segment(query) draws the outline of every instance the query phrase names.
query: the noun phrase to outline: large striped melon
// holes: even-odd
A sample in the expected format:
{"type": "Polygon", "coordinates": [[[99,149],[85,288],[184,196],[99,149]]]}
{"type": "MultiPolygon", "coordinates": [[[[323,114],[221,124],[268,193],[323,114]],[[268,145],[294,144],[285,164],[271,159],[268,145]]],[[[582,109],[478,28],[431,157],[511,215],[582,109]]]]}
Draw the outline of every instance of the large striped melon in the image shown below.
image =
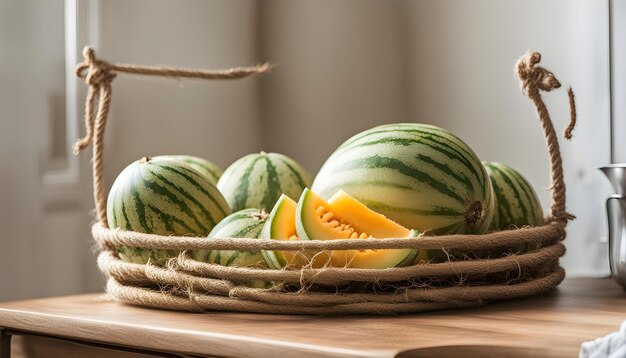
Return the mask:
{"type": "Polygon", "coordinates": [[[409,229],[416,229],[429,234],[464,233],[483,233],[489,229],[495,210],[493,191],[485,169],[473,151],[460,139],[444,129],[431,125],[412,123],[400,123],[379,126],[355,135],[342,144],[328,159],[316,177],[312,189],[326,200],[341,189],[373,210],[409,229]]]}
{"type": "Polygon", "coordinates": [[[283,154],[262,152],[244,156],[228,167],[218,182],[217,186],[224,196],[233,211],[237,211],[247,208],[256,208],[271,211],[280,196],[284,194],[296,201],[305,187],[310,186],[311,182],[310,175],[297,163],[283,154]]]}
{"type": "Polygon", "coordinates": [[[491,180],[496,199],[497,209],[497,213],[491,227],[495,230],[502,230],[513,227],[536,226],[543,224],[543,213],[542,208],[535,191],[528,181],[518,172],[514,169],[504,164],[495,162],[483,162],[491,180]]]}
{"type": "MultiPolygon", "coordinates": [[[[132,163],[119,174],[110,191],[107,202],[108,227],[132,231],[162,235],[189,236],[206,236],[218,222],[230,213],[227,203],[216,187],[203,176],[184,163],[163,159],[145,158],[132,163]]],[[[119,247],[118,252],[121,258],[127,261],[138,263],[145,263],[149,261],[156,263],[162,263],[166,260],[177,255],[178,251],[166,250],[151,250],[140,248],[119,247]]]]}
{"type": "MultiPolygon", "coordinates": [[[[208,235],[208,239],[239,238],[258,238],[268,216],[267,212],[256,209],[244,209],[228,216],[219,223],[208,235]]],[[[192,255],[195,260],[227,266],[254,267],[267,267],[264,258],[260,251],[209,250],[199,250],[193,252],[192,255]]]]}
{"type": "Polygon", "coordinates": [[[163,155],[161,156],[154,157],[154,159],[164,159],[176,161],[180,161],[187,164],[194,169],[199,173],[204,176],[215,186],[223,172],[218,166],[202,158],[194,156],[188,155],[163,155]]]}

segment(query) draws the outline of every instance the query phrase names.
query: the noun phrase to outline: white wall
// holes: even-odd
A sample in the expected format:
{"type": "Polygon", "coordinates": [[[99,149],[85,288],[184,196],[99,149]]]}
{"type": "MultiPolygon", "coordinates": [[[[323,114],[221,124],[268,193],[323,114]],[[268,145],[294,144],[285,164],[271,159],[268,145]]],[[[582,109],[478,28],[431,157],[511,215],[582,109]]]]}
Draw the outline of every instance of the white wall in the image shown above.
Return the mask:
{"type": "MultiPolygon", "coordinates": [[[[113,109],[107,127],[105,160],[107,165],[106,180],[109,185],[124,166],[146,155],[186,153],[205,157],[224,167],[245,154],[262,150],[258,79],[230,81],[175,80],[122,75],[114,81],[113,109]]],[[[108,0],[101,1],[99,54],[111,61],[199,68],[224,68],[254,64],[260,61],[257,49],[257,4],[252,0],[214,1],[190,0],[186,1],[108,0]]]]}
{"type": "Polygon", "coordinates": [[[407,70],[411,65],[408,61],[408,20],[402,2],[387,2],[372,0],[320,1],[269,0],[261,4],[261,54],[278,65],[271,75],[262,79],[263,116],[266,144],[270,150],[283,152],[294,157],[315,174],[324,161],[340,143],[357,132],[384,123],[409,120],[410,98],[407,70]]]}
{"type": "Polygon", "coordinates": [[[48,201],[43,176],[55,166],[55,157],[63,156],[63,146],[53,141],[54,127],[64,124],[65,65],[63,0],[38,0],[34,1],[0,1],[0,226],[2,230],[0,237],[0,300],[76,292],[82,292],[88,287],[85,272],[91,272],[95,276],[90,250],[92,243],[86,239],[88,232],[88,206],[81,207],[79,203],[57,202],[48,201]]]}

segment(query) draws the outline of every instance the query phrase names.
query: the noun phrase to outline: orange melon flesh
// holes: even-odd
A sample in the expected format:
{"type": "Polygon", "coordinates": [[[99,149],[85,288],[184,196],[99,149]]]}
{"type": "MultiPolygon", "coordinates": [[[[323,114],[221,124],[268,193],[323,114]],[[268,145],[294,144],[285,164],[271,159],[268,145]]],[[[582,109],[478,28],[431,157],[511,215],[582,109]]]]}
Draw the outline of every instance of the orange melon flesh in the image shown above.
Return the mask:
{"type": "MultiPolygon", "coordinates": [[[[305,189],[298,203],[296,211],[296,230],[300,239],[317,240],[346,239],[369,239],[400,238],[414,235],[410,230],[388,219],[383,215],[370,210],[367,206],[342,191],[338,192],[327,202],[309,189],[305,189]]],[[[371,268],[386,268],[411,264],[416,258],[418,250],[406,249],[386,249],[384,250],[334,250],[331,255],[331,265],[338,267],[371,268]]]]}
{"type": "MultiPolygon", "coordinates": [[[[259,238],[270,240],[300,240],[297,235],[295,222],[297,204],[287,196],[283,194],[278,200],[268,217],[259,238]]],[[[270,267],[278,269],[283,268],[301,268],[309,265],[313,267],[321,267],[326,266],[329,261],[328,255],[324,253],[318,254],[306,254],[296,251],[263,251],[262,253],[266,262],[270,267]]]]}

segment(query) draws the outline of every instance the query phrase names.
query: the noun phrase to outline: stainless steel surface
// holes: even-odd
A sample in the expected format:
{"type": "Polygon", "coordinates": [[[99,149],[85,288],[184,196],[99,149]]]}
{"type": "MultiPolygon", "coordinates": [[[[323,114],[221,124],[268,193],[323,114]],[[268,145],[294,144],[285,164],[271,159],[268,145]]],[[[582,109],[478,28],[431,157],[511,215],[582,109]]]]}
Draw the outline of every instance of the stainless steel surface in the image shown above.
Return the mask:
{"type": "Polygon", "coordinates": [[[626,163],[619,164],[614,164],[606,166],[599,168],[606,176],[610,182],[616,194],[622,195],[626,194],[626,163]]]}
{"type": "Polygon", "coordinates": [[[600,168],[610,182],[616,194],[611,195],[606,202],[606,207],[608,218],[609,246],[609,261],[612,277],[621,285],[626,288],[626,198],[624,194],[626,191],[626,163],[607,166],[600,168]]]}

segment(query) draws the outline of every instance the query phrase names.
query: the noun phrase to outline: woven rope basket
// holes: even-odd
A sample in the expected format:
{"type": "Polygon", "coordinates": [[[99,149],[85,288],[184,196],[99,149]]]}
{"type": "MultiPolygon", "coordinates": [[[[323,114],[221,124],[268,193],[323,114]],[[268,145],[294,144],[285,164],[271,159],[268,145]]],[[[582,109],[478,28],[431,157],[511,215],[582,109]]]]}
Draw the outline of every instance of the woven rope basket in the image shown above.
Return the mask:
{"type": "MultiPolygon", "coordinates": [[[[92,48],[85,48],[85,61],[77,66],[77,73],[89,86],[85,118],[87,133],[74,147],[77,154],[89,144],[93,144],[93,174],[97,221],[91,231],[101,251],[98,258],[99,268],[106,274],[108,294],[119,301],[142,306],[189,311],[228,311],[291,314],[395,314],[477,306],[494,301],[535,295],[553,289],[563,280],[565,273],[559,265],[559,258],[566,251],[561,242],[565,236],[565,226],[572,216],[565,212],[565,190],[560,152],[556,133],[539,92],[557,88],[561,85],[550,72],[536,65],[540,60],[539,53],[529,53],[519,60],[515,68],[524,92],[534,103],[546,137],[551,166],[552,192],[551,213],[542,226],[499,231],[481,235],[455,235],[363,240],[346,240],[282,241],[226,238],[214,240],[198,237],[161,236],[107,228],[106,199],[103,180],[103,137],[111,99],[111,82],[119,72],[159,76],[214,79],[233,79],[266,72],[270,66],[264,65],[220,71],[199,71],[182,69],[115,64],[96,59],[92,48]],[[255,251],[262,250],[338,250],[431,249],[450,254],[448,260],[387,269],[326,268],[268,269],[223,266],[195,261],[187,252],[194,249],[255,251]],[[165,266],[135,264],[122,261],[115,250],[119,246],[178,250],[182,253],[165,266]],[[251,288],[244,283],[256,280],[274,283],[271,288],[251,288]],[[524,252],[515,252],[518,247],[527,247],[524,252]]],[[[569,138],[575,122],[574,97],[570,87],[571,121],[565,135],[569,138]]]]}

